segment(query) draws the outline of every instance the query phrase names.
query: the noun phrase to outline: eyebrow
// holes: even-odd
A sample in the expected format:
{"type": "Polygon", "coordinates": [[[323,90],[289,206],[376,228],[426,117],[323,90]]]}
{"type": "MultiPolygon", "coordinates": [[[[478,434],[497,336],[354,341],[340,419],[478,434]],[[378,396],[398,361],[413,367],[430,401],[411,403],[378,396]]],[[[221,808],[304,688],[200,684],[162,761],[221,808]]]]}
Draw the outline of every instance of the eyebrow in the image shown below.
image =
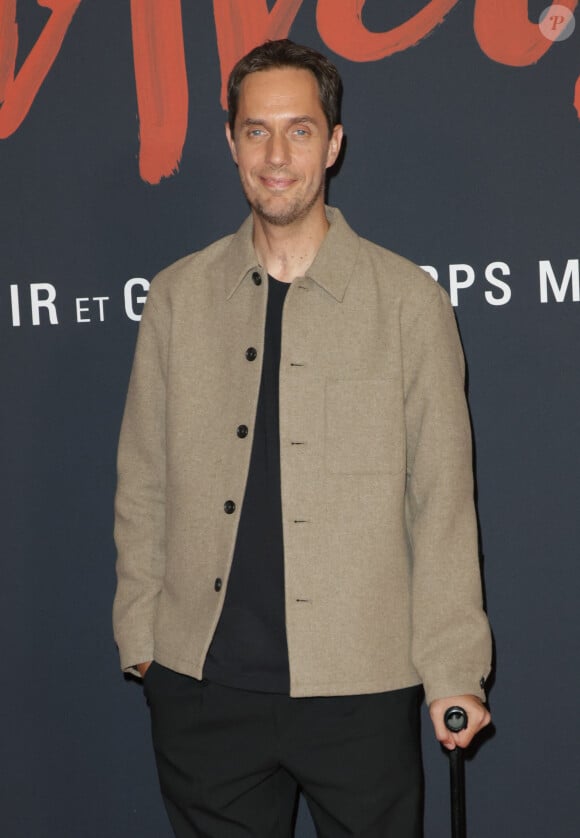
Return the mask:
{"type": "MultiPolygon", "coordinates": [[[[314,118],[307,115],[302,115],[295,117],[290,117],[288,121],[290,125],[299,123],[303,124],[303,123],[316,125],[318,123],[314,118]]],[[[242,127],[247,126],[264,126],[268,124],[267,120],[251,118],[245,118],[242,123],[242,127]]]]}

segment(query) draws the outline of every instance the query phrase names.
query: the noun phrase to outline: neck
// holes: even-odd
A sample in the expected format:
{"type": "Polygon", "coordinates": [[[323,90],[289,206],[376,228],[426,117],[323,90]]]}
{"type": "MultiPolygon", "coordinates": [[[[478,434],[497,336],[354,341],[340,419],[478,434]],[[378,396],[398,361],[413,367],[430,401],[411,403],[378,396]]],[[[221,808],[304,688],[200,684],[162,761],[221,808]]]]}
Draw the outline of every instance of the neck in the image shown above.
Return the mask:
{"type": "Polygon", "coordinates": [[[309,213],[307,217],[288,226],[276,226],[269,223],[254,213],[254,224],[253,243],[260,263],[270,275],[283,282],[291,283],[296,277],[304,275],[312,263],[327,232],[329,226],[323,204],[318,213],[309,213]]]}

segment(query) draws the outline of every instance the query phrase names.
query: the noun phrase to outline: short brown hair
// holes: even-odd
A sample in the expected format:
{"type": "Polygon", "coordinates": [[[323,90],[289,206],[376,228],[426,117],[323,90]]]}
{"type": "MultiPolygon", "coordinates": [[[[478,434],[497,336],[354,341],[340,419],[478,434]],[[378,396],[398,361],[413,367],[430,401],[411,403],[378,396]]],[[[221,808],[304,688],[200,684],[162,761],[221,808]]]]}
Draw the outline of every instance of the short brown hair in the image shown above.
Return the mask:
{"type": "Polygon", "coordinates": [[[330,134],[340,118],[340,102],[342,90],[342,83],[337,68],[322,54],[311,48],[297,44],[288,39],[268,41],[255,48],[236,63],[229,77],[227,92],[228,118],[230,129],[233,135],[238,106],[240,86],[246,76],[255,72],[288,67],[309,70],[315,76],[318,86],[321,105],[327,121],[330,134]]]}

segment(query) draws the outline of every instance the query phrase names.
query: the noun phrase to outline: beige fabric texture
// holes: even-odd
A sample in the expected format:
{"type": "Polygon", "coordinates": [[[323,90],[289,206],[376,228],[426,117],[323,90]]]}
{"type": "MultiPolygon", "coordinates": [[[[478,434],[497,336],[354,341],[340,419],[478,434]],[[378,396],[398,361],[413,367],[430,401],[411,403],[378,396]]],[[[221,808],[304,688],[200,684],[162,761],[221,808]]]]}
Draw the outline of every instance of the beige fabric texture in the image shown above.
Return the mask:
{"type": "MultiPolygon", "coordinates": [[[[308,274],[293,281],[284,304],[280,374],[280,443],[287,633],[292,697],[382,692],[423,682],[427,700],[461,694],[484,696],[482,685],[490,670],[491,640],[482,600],[472,473],[471,433],[464,391],[464,362],[453,311],[447,295],[429,276],[406,260],[355,235],[337,209],[326,208],[331,226],[308,274]]],[[[223,606],[247,477],[260,381],[268,282],[253,249],[251,216],[237,233],[177,262],[154,278],[143,314],[120,437],[115,532],[118,551],[114,627],[123,670],[153,658],[169,668],[199,678],[223,606]],[[243,422],[251,431],[245,439],[237,437],[236,427],[243,422]],[[237,505],[233,515],[223,511],[227,499],[237,505]],[[245,357],[248,346],[258,350],[254,362],[245,357]],[[258,286],[251,278],[256,270],[264,279],[258,286]],[[213,589],[217,577],[224,581],[220,591],[213,589]]]]}

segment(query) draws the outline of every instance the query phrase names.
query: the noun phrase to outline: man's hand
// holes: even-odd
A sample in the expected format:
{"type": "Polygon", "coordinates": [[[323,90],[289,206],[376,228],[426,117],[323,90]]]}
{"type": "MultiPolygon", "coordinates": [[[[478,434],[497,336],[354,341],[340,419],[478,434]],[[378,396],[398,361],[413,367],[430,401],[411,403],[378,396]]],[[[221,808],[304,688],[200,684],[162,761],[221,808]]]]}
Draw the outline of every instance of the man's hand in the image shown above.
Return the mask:
{"type": "Polygon", "coordinates": [[[144,677],[146,673],[152,662],[153,661],[150,661],[146,662],[140,663],[136,665],[136,668],[139,672],[142,678],[144,677]]]}
{"type": "Polygon", "coordinates": [[[429,711],[437,740],[447,749],[452,750],[457,746],[465,748],[479,731],[489,724],[491,720],[491,715],[479,698],[473,695],[464,695],[443,698],[434,700],[429,707],[429,711]],[[453,706],[461,706],[465,711],[468,718],[468,725],[466,729],[456,733],[449,731],[445,725],[444,716],[446,710],[453,706]]]}

